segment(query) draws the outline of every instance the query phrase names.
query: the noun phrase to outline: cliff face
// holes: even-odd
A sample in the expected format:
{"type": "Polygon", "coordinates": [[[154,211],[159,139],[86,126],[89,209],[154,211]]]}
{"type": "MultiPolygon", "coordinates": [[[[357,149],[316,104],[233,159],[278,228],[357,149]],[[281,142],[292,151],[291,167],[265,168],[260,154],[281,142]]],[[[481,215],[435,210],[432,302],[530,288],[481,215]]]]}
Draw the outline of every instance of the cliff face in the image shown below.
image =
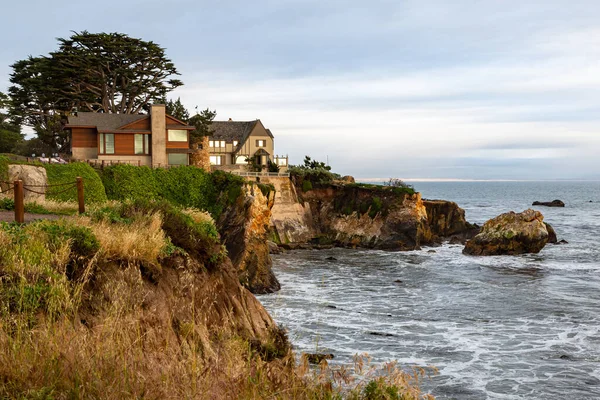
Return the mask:
{"type": "Polygon", "coordinates": [[[454,241],[462,242],[475,236],[479,231],[479,227],[466,221],[465,216],[465,211],[454,202],[441,200],[422,200],[426,209],[428,222],[431,232],[433,241],[439,241],[449,238],[454,241]]]}
{"type": "Polygon", "coordinates": [[[243,195],[239,196],[235,204],[222,214],[217,224],[222,239],[234,266],[237,270],[240,282],[253,293],[269,293],[279,290],[280,285],[271,269],[272,264],[267,243],[271,217],[271,210],[274,204],[273,194],[269,193],[269,197],[265,196],[257,186],[248,184],[243,187],[243,195]]]}
{"type": "Polygon", "coordinates": [[[310,242],[314,245],[334,245],[346,247],[360,247],[390,250],[410,250],[417,249],[422,245],[431,245],[446,239],[461,243],[478,233],[479,227],[465,221],[465,212],[454,202],[439,200],[422,200],[420,193],[411,194],[402,189],[339,183],[318,185],[306,191],[302,190],[303,182],[294,183],[286,178],[288,188],[282,178],[277,178],[280,182],[279,187],[282,193],[290,193],[281,199],[277,198],[272,211],[272,228],[279,243],[306,243],[310,242]]]}
{"type": "MultiPolygon", "coordinates": [[[[432,239],[427,223],[426,211],[419,193],[411,194],[384,188],[367,188],[356,185],[330,184],[332,185],[321,185],[305,192],[296,187],[299,199],[298,205],[302,204],[303,212],[310,215],[303,219],[311,224],[305,231],[311,233],[314,244],[331,244],[347,247],[361,247],[394,250],[411,250],[432,239]]],[[[284,221],[275,225],[280,238],[297,237],[285,220],[285,214],[277,213],[273,218],[284,221]],[[286,228],[283,234],[279,230],[280,225],[286,228]]]]}
{"type": "Polygon", "coordinates": [[[272,184],[275,188],[275,193],[274,204],[271,210],[271,219],[272,231],[275,235],[271,238],[278,243],[296,243],[307,242],[316,236],[310,206],[308,203],[301,204],[297,194],[296,187],[288,177],[261,177],[261,183],[272,184]]]}

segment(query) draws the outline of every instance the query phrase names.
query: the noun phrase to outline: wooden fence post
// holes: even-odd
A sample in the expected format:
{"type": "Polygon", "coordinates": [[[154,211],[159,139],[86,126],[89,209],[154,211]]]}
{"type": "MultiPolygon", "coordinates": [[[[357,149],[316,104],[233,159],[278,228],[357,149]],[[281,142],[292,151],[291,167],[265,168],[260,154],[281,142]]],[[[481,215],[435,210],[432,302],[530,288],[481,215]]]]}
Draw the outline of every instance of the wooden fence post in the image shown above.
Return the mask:
{"type": "Polygon", "coordinates": [[[79,213],[81,214],[85,213],[84,192],[84,187],[83,180],[81,177],[77,177],[77,193],[78,197],[79,213]]]}
{"type": "Polygon", "coordinates": [[[18,223],[24,223],[24,201],[23,180],[15,180],[14,183],[14,192],[15,214],[15,221],[18,223]]]}

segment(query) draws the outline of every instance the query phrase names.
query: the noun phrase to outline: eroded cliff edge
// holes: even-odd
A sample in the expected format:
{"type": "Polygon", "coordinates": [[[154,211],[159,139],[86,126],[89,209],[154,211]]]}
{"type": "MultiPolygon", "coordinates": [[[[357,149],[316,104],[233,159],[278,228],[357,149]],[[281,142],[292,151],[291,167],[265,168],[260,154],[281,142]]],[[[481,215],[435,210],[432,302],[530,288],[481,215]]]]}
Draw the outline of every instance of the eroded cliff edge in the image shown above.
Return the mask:
{"type": "Polygon", "coordinates": [[[425,245],[433,245],[447,239],[461,242],[475,234],[478,228],[465,220],[465,213],[456,203],[440,200],[423,200],[420,194],[409,188],[390,187],[340,182],[305,184],[301,178],[270,178],[268,182],[273,183],[278,190],[275,205],[272,210],[272,239],[280,245],[291,248],[308,243],[314,246],[322,246],[359,247],[388,250],[413,250],[425,245]]]}
{"type": "Polygon", "coordinates": [[[254,294],[272,293],[280,289],[280,285],[272,270],[272,263],[267,242],[272,216],[271,210],[274,206],[274,196],[275,192],[253,183],[248,183],[242,187],[242,192],[233,205],[225,210],[217,222],[218,229],[229,256],[238,273],[239,281],[254,294]]]}

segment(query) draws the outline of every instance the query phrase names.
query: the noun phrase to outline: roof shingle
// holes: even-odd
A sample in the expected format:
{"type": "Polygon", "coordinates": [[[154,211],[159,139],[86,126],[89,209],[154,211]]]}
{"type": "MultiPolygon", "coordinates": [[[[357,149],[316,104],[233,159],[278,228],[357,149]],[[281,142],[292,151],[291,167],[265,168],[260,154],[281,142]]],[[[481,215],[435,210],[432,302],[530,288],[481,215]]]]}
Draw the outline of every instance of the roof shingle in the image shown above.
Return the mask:
{"type": "Polygon", "coordinates": [[[68,119],[67,127],[72,126],[93,126],[97,127],[98,131],[115,130],[123,126],[142,119],[150,117],[146,114],[112,114],[104,113],[80,112],[75,116],[69,116],[68,119]]]}

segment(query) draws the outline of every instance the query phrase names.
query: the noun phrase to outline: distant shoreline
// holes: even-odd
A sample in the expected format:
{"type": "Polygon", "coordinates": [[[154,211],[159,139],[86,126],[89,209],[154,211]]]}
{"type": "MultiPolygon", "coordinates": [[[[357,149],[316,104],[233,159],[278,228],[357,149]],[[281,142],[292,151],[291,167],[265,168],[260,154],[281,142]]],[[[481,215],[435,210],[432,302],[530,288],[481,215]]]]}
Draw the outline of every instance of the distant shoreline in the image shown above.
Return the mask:
{"type": "MultiPolygon", "coordinates": [[[[437,182],[441,183],[450,182],[500,182],[523,182],[528,183],[561,182],[585,182],[590,183],[594,182],[599,183],[600,179],[592,179],[588,180],[582,179],[558,179],[536,180],[501,179],[462,179],[448,178],[444,179],[422,178],[399,178],[405,182],[437,182]]],[[[355,178],[358,183],[383,183],[389,180],[389,178],[355,178]]]]}

